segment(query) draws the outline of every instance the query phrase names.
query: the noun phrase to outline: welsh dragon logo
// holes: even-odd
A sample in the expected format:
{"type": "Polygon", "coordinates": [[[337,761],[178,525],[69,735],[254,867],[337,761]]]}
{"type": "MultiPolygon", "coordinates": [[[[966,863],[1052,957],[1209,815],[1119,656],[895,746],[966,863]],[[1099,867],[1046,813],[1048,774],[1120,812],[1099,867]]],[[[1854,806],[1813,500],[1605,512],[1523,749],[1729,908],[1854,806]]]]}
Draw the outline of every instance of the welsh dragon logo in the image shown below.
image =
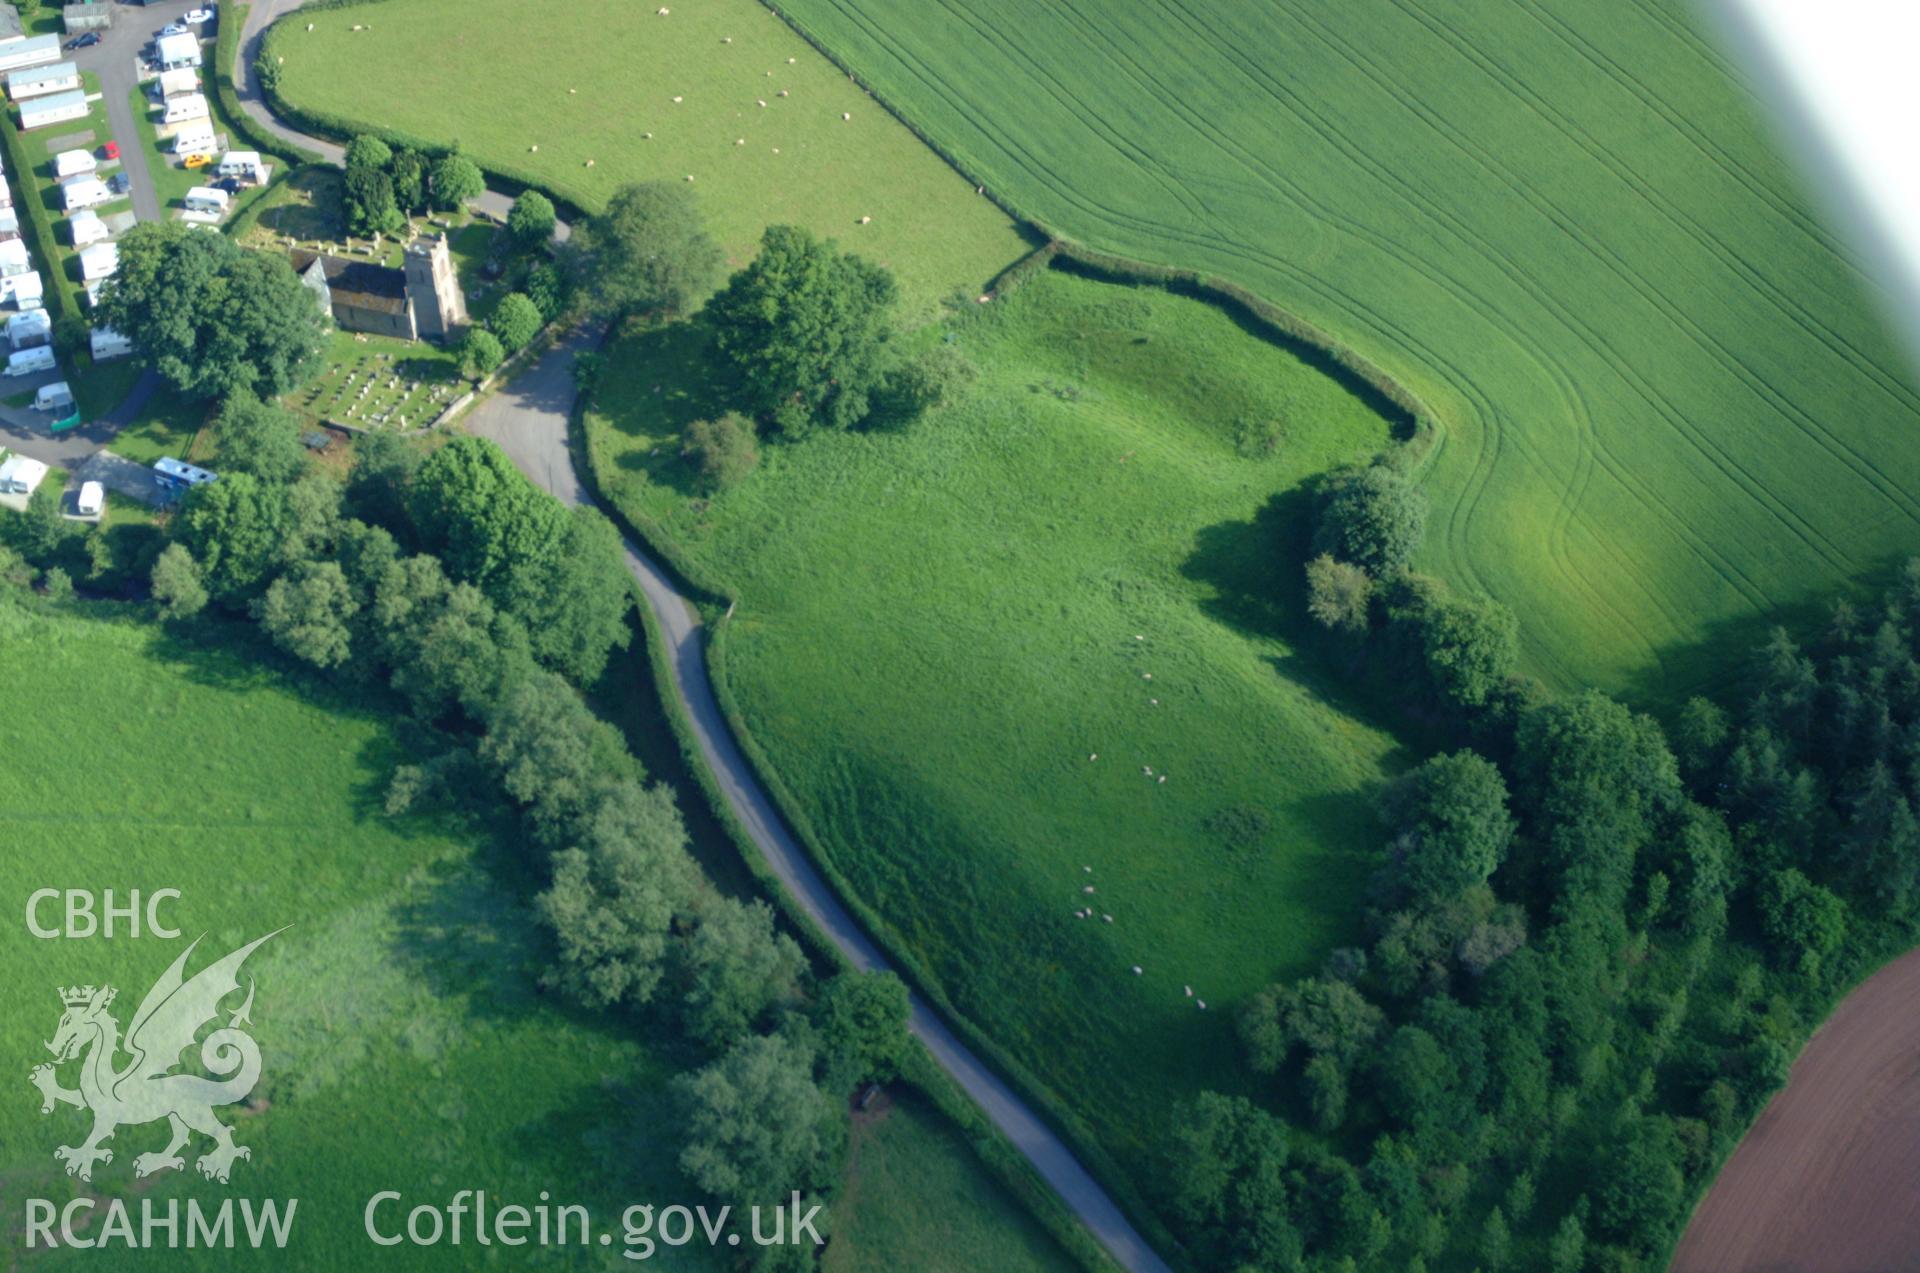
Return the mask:
{"type": "Polygon", "coordinates": [[[254,995],[251,977],[245,1001],[199,1044],[201,1065],[219,1080],[178,1072],[181,1051],[192,1045],[201,1027],[219,1016],[221,1002],[239,989],[237,973],[245,958],[276,933],[268,933],[186,979],[182,973],[200,938],[189,945],[149,990],[121,1039],[118,1022],[108,1011],[118,991],[109,986],[62,989],[65,1010],[48,1048],[56,1060],[34,1067],[30,1079],[43,1095],[42,1114],[50,1114],[59,1103],[91,1110],[93,1129],[82,1144],[55,1149],[68,1174],[90,1182],[95,1163],[111,1163],[114,1153],[103,1145],[120,1126],[167,1119],[171,1136],[163,1150],[138,1154],[133,1163],[136,1177],[185,1166],[180,1152],[195,1131],[215,1142],[195,1163],[202,1175],[226,1184],[235,1159],[252,1157],[249,1149],[235,1143],[231,1128],[214,1117],[213,1107],[242,1101],[256,1085],[261,1072],[259,1046],[239,1026],[248,1024],[254,995]],[[80,1058],[78,1088],[62,1087],[55,1068],[80,1058]]]}

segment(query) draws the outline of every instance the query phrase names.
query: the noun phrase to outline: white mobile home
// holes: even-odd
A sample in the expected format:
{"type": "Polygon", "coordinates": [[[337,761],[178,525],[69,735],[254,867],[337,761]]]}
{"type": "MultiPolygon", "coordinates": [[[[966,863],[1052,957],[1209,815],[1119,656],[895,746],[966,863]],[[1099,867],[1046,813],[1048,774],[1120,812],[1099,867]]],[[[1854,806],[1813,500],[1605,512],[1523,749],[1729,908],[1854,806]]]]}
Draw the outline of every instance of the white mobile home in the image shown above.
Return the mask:
{"type": "Polygon", "coordinates": [[[104,361],[128,355],[132,352],[132,345],[129,339],[111,328],[104,326],[96,326],[90,332],[90,353],[96,362],[104,361]]]}
{"type": "Polygon", "coordinates": [[[0,277],[16,276],[31,271],[31,264],[26,246],[23,240],[16,238],[0,243],[0,277]]]}
{"type": "Polygon", "coordinates": [[[83,118],[88,114],[88,105],[85,93],[78,89],[31,99],[20,104],[19,109],[22,129],[30,130],[83,118]]]}
{"type": "Polygon", "coordinates": [[[164,71],[157,77],[156,88],[159,98],[163,100],[179,95],[198,92],[200,88],[199,71],[189,66],[176,69],[164,71]]]}
{"type": "Polygon", "coordinates": [[[16,350],[49,344],[51,339],[51,320],[46,310],[40,309],[18,313],[10,317],[6,325],[6,334],[11,349],[16,350]]]}
{"type": "Polygon", "coordinates": [[[210,113],[205,96],[199,93],[190,93],[166,99],[164,113],[161,123],[165,125],[181,123],[191,120],[208,118],[210,113]]]}
{"type": "Polygon", "coordinates": [[[118,270],[118,246],[110,241],[89,246],[78,253],[83,281],[92,282],[109,278],[118,270]]]}
{"type": "Polygon", "coordinates": [[[24,311],[41,307],[44,299],[44,285],[38,272],[30,271],[23,274],[0,280],[0,297],[10,296],[17,308],[24,311]]]}
{"type": "Polygon", "coordinates": [[[184,197],[184,204],[187,211],[218,216],[225,213],[229,205],[231,197],[227,191],[214,187],[207,186],[191,189],[184,197]]]}
{"type": "Polygon", "coordinates": [[[77,248],[83,248],[107,239],[111,236],[105,223],[98,213],[88,209],[83,209],[73,213],[69,219],[69,225],[72,245],[77,248]]]}
{"type": "Polygon", "coordinates": [[[48,464],[16,453],[8,456],[5,461],[0,461],[0,493],[17,494],[31,494],[47,476],[48,464]]]}
{"type": "Polygon", "coordinates": [[[55,177],[63,181],[76,176],[94,173],[99,165],[91,150],[84,148],[76,148],[60,152],[54,156],[55,177]]]}
{"type": "Polygon", "coordinates": [[[82,176],[63,182],[61,188],[64,208],[70,212],[108,202],[112,196],[106,185],[95,176],[82,176]]]}
{"type": "Polygon", "coordinates": [[[234,177],[260,184],[264,176],[264,166],[258,151],[228,151],[220,160],[217,167],[217,174],[222,177],[234,177]]]}
{"type": "Polygon", "coordinates": [[[56,361],[52,346],[40,346],[16,351],[10,354],[3,374],[10,376],[28,375],[53,369],[56,361]]]}
{"type": "Polygon", "coordinates": [[[0,178],[0,207],[11,211],[13,204],[11,190],[4,178],[0,178]]]}
{"type": "Polygon", "coordinates": [[[211,123],[206,121],[191,122],[179,132],[174,139],[173,153],[180,156],[188,156],[198,154],[212,154],[217,148],[215,135],[211,123]]]}
{"type": "Polygon", "coordinates": [[[19,222],[17,212],[9,206],[0,207],[0,241],[19,237],[19,222]]]}
{"type": "Polygon", "coordinates": [[[82,484],[76,497],[75,512],[82,517],[97,517],[103,512],[105,493],[103,484],[98,481],[87,481],[82,484]]]}
{"type": "Polygon", "coordinates": [[[6,75],[7,97],[16,102],[53,93],[73,90],[81,88],[81,79],[75,63],[68,61],[13,71],[6,75]]]}
{"type": "Polygon", "coordinates": [[[73,407],[75,401],[69,384],[65,381],[55,381],[42,386],[37,390],[33,408],[39,411],[69,410],[73,407]]]}
{"type": "Polygon", "coordinates": [[[202,61],[200,44],[197,37],[189,33],[159,37],[156,42],[157,60],[163,71],[199,67],[202,61]]]}
{"type": "Polygon", "coordinates": [[[60,38],[56,35],[42,35],[0,44],[0,73],[9,72],[59,62],[61,53],[60,38]]]}

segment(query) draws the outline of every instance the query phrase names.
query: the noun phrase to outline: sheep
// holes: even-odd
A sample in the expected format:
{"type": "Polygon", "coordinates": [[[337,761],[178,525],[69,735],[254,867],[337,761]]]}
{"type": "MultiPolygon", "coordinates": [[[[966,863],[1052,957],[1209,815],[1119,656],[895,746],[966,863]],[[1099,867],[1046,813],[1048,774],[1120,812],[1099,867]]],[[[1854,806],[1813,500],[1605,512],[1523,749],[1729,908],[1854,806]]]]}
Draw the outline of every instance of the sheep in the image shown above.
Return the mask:
{"type": "Polygon", "coordinates": [[[1142,672],[1142,679],[1147,680],[1153,680],[1153,675],[1149,672],[1142,672]]]}
{"type": "Polygon", "coordinates": [[[1097,762],[1098,758],[1098,753],[1094,753],[1089,756],[1089,762],[1097,762]]]}
{"type": "Polygon", "coordinates": [[[1157,706],[1159,705],[1159,700],[1156,698],[1150,698],[1150,705],[1157,706]]]}
{"type": "Polygon", "coordinates": [[[591,158],[585,161],[584,166],[588,168],[591,168],[595,166],[595,160],[591,158]]]}
{"type": "Polygon", "coordinates": [[[870,215],[863,215],[859,220],[859,225],[869,225],[872,219],[870,215]]]}
{"type": "Polygon", "coordinates": [[[1191,985],[1184,985],[1183,989],[1185,996],[1190,998],[1193,997],[1193,991],[1191,985]]]}
{"type": "Polygon", "coordinates": [[[1167,780],[1167,776],[1163,774],[1159,776],[1157,780],[1159,784],[1164,784],[1167,780]]]}
{"type": "Polygon", "coordinates": [[[743,146],[747,143],[745,138],[737,138],[735,144],[737,146],[743,146]]]}
{"type": "Polygon", "coordinates": [[[850,112],[843,112],[842,117],[842,121],[850,121],[851,117],[850,112]]]}
{"type": "Polygon", "coordinates": [[[1086,873],[1092,873],[1093,869],[1091,865],[1084,865],[1082,870],[1086,873]]]}
{"type": "Polygon", "coordinates": [[[789,90],[783,89],[778,92],[778,97],[784,98],[789,96],[789,90]]]}
{"type": "Polygon", "coordinates": [[[672,98],[672,102],[675,104],[679,104],[683,102],[683,97],[677,95],[672,98]]]}
{"type": "Polygon", "coordinates": [[[1091,885],[1083,886],[1083,894],[1090,895],[1096,893],[1096,887],[1091,885]]]}
{"type": "Polygon", "coordinates": [[[577,95],[577,88],[570,87],[568,90],[569,95],[577,95]]]}
{"type": "Polygon", "coordinates": [[[1143,775],[1148,776],[1152,776],[1153,772],[1150,766],[1143,766],[1143,775]]]}
{"type": "Polygon", "coordinates": [[[691,183],[695,181],[694,175],[688,174],[685,178],[685,182],[691,183]]]}
{"type": "Polygon", "coordinates": [[[1199,1010],[1206,1010],[1206,1004],[1204,1000],[1196,1000],[1196,1005],[1199,1010]]]}
{"type": "Polygon", "coordinates": [[[757,99],[757,106],[761,108],[766,108],[768,104],[765,99],[757,99]]]}
{"type": "Polygon", "coordinates": [[[1143,968],[1139,965],[1135,965],[1130,969],[1134,975],[1138,976],[1143,974],[1143,968]]]}
{"type": "Polygon", "coordinates": [[[651,132],[643,132],[643,139],[648,140],[652,139],[653,135],[651,132]]]}
{"type": "Polygon", "coordinates": [[[793,57],[789,57],[787,60],[787,64],[792,65],[796,63],[797,59],[793,57]]]}
{"type": "Polygon", "coordinates": [[[731,37],[722,37],[721,43],[725,45],[730,45],[732,41],[731,42],[731,37]]]}
{"type": "Polygon", "coordinates": [[[1134,639],[1138,642],[1142,642],[1146,639],[1143,634],[1135,634],[1134,639]]]}
{"type": "Polygon", "coordinates": [[[306,31],[310,33],[315,29],[315,24],[309,22],[306,26],[306,31]]]}
{"type": "Polygon", "coordinates": [[[1112,924],[1114,921],[1113,917],[1109,914],[1103,913],[1102,918],[1105,923],[1112,924]]]}
{"type": "Polygon", "coordinates": [[[530,153],[538,152],[539,148],[538,144],[534,144],[529,147],[530,153]]]}
{"type": "Polygon", "coordinates": [[[776,155],[781,153],[779,147],[772,147],[772,153],[776,155]]]}
{"type": "Polygon", "coordinates": [[[670,11],[668,7],[660,7],[657,11],[657,16],[668,16],[670,11]]]}

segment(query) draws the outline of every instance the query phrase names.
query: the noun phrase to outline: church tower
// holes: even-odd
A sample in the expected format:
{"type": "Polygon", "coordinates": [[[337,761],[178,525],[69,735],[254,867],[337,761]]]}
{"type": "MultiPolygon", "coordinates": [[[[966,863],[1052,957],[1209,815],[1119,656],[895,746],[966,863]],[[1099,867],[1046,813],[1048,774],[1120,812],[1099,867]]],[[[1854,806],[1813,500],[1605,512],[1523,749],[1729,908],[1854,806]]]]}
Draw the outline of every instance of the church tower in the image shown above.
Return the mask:
{"type": "Polygon", "coordinates": [[[447,342],[457,338],[469,321],[457,274],[452,262],[447,235],[438,234],[418,239],[407,246],[404,256],[406,294],[413,310],[417,332],[421,338],[447,342]]]}

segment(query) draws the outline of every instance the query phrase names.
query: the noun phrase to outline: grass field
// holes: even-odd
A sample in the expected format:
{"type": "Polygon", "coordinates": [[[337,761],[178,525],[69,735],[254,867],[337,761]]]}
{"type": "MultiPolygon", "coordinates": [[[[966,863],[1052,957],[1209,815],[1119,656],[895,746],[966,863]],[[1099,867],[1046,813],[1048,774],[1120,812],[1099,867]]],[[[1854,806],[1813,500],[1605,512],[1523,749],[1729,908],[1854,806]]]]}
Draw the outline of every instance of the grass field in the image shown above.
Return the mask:
{"type": "Polygon", "coordinates": [[[1881,327],[1860,273],[1828,236],[1744,91],[1682,0],[1603,5],[1565,0],[1393,0],[1379,5],[1191,0],[1165,5],[1005,0],[791,0],[781,6],[1006,200],[1060,232],[1108,251],[1220,273],[1315,320],[1386,366],[1439,410],[1447,437],[1427,483],[1438,505],[1423,566],[1461,586],[1486,588],[1518,611],[1532,668],[1558,684],[1595,683],[1659,698],[1702,681],[1727,652],[1758,642],[1762,616],[1881,569],[1920,540],[1920,395],[1881,327]]]}
{"type": "MultiPolygon", "coordinates": [[[[301,1199],[286,1268],[363,1269],[371,1250],[359,1223],[366,1198],[385,1187],[435,1201],[466,1185],[534,1201],[541,1188],[612,1215],[628,1200],[679,1196],[673,1144],[657,1137],[668,1065],[626,1032],[567,1014],[534,991],[539,958],[509,843],[430,819],[391,823],[377,811],[386,775],[407,754],[379,720],[290,694],[254,659],[193,649],[144,626],[39,618],[0,639],[0,678],[16,707],[0,721],[10,859],[6,903],[17,918],[0,939],[9,976],[0,990],[0,1041],[17,1066],[15,1098],[0,1104],[0,1170],[10,1197],[68,1198],[76,1188],[51,1155],[85,1131],[81,1114],[65,1106],[46,1118],[24,1077],[60,1017],[59,985],[110,982],[120,988],[121,1024],[187,939],[208,933],[201,955],[215,956],[280,925],[293,925],[248,961],[259,987],[253,1016],[264,1057],[263,1112],[226,1111],[254,1158],[235,1165],[234,1194],[301,1199]],[[184,938],[36,941],[18,919],[37,887],[182,890],[171,910],[184,938]]],[[[216,1199],[221,1187],[177,1176],[133,1184],[130,1159],[165,1129],[124,1127],[92,1186],[102,1196],[216,1199]]],[[[472,1247],[380,1252],[394,1268],[472,1268],[472,1247]]],[[[604,1268],[602,1251],[549,1252],[545,1264],[529,1247],[515,1266],[604,1268]]],[[[245,1250],[195,1254],[195,1268],[258,1268],[263,1257],[245,1250]]],[[[35,1252],[34,1268],[80,1267],[91,1252],[35,1252]]],[[[9,1215],[0,1247],[17,1251],[17,1215],[9,1215]]],[[[686,1252],[668,1267],[718,1267],[686,1252]]],[[[158,1251],[149,1263],[169,1267],[183,1252],[158,1251]]],[[[116,1250],[115,1268],[146,1265],[116,1250]]]]}
{"type": "Polygon", "coordinates": [[[1049,1236],[989,1179],[968,1168],[972,1152],[941,1118],[916,1097],[905,1094],[874,1115],[855,1115],[847,1179],[836,1207],[836,1236],[822,1260],[822,1273],[892,1273],[957,1269],[992,1270],[996,1273],[1065,1273],[1075,1267],[1049,1236]]]}
{"type": "Polygon", "coordinates": [[[1160,1130],[1172,1095],[1240,1084],[1231,1012],[1248,992],[1279,974],[1304,972],[1351,932],[1375,828],[1366,792],[1395,752],[1391,739],[1342,710],[1338,686],[1292,646],[1306,477],[1387,442],[1387,422],[1339,384],[1202,302],[1054,273],[950,321],[953,337],[984,371],[974,399],[900,434],[849,434],[766,448],[762,469],[711,502],[691,494],[677,433],[711,411],[712,373],[690,328],[629,335],[615,353],[588,436],[606,493],[652,536],[740,599],[726,636],[726,670],[751,730],[806,813],[821,851],[972,1017],[1121,1148],[1139,1148],[1160,1130]],[[1236,443],[1249,422],[1279,421],[1279,451],[1249,459],[1236,443]]]}
{"type": "Polygon", "coordinates": [[[455,141],[480,161],[530,174],[590,210],[627,181],[693,178],[713,228],[737,264],[744,261],[766,224],[790,221],[839,238],[897,271],[910,304],[922,310],[957,286],[975,289],[1021,254],[1024,244],[1009,219],[756,0],[705,0],[660,17],[653,6],[527,8],[504,0],[391,0],[378,6],[305,15],[276,27],[272,55],[284,58],[281,95],[301,107],[443,143],[455,141]]]}

